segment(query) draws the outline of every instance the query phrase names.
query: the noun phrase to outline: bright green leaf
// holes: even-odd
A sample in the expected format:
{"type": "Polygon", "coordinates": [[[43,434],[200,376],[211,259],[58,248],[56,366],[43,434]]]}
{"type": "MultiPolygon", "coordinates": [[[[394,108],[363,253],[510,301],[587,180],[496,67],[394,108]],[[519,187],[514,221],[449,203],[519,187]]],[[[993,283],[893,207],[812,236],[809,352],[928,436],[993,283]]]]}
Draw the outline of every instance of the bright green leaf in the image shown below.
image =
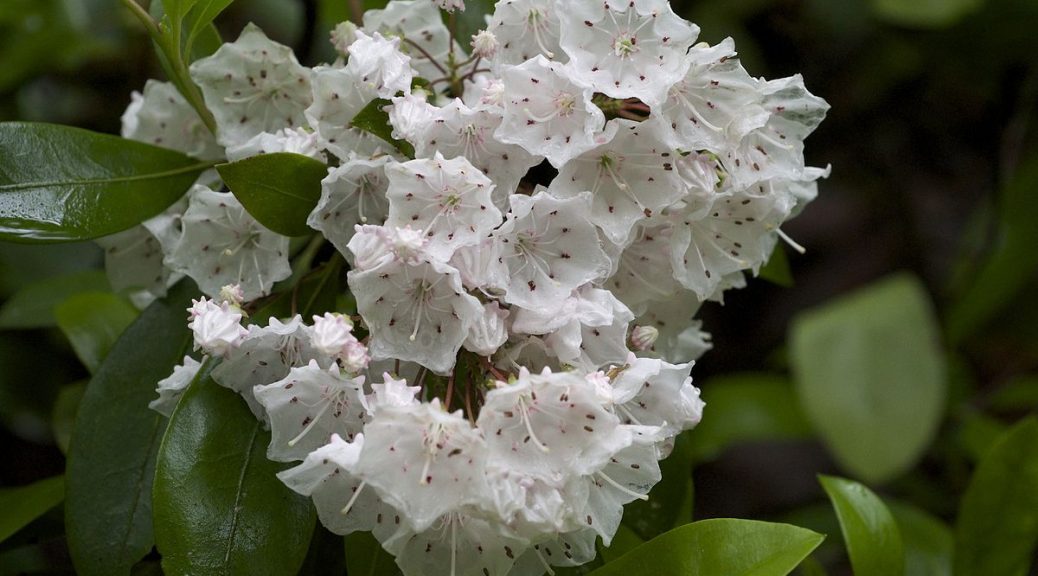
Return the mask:
{"type": "Polygon", "coordinates": [[[592,572],[592,576],[628,576],[634,574],[658,574],[698,576],[783,576],[791,571],[824,540],[824,536],[792,525],[733,519],[713,519],[696,522],[675,529],[640,546],[618,559],[592,572]]]}
{"type": "Polygon", "coordinates": [[[370,532],[354,532],[345,537],[347,572],[350,576],[397,576],[400,572],[396,565],[394,557],[383,549],[381,545],[370,532]]]}
{"type": "Polygon", "coordinates": [[[73,295],[85,292],[104,292],[110,290],[108,281],[104,272],[96,270],[88,270],[67,275],[48,278],[26,286],[17,292],[0,307],[0,328],[11,329],[37,328],[54,326],[56,322],[53,311],[56,306],[73,295]]]}
{"type": "Polygon", "coordinates": [[[855,576],[901,576],[904,572],[905,556],[901,536],[896,522],[890,512],[879,498],[865,486],[857,482],[830,476],[820,476],[819,480],[829,497],[838,517],[855,576]]]}
{"type": "Polygon", "coordinates": [[[680,505],[686,496],[692,489],[692,436],[698,431],[690,431],[677,436],[674,448],[668,457],[660,462],[662,478],[651,490],[647,501],[635,501],[627,505],[624,510],[623,523],[643,540],[649,540],[669,530],[678,524],[687,523],[691,518],[681,521],[680,516],[684,511],[680,505]]]}
{"type": "Polygon", "coordinates": [[[299,236],[314,232],[305,222],[316,205],[321,195],[321,180],[327,176],[328,168],[324,163],[303,155],[283,152],[257,155],[232,163],[219,165],[217,169],[226,184],[250,214],[266,227],[275,232],[288,236],[299,236]]]}
{"type": "Polygon", "coordinates": [[[74,428],[75,416],[86,390],[86,382],[77,382],[62,387],[54,404],[51,419],[51,425],[55,441],[62,453],[67,455],[72,434],[74,428]]]}
{"type": "Polygon", "coordinates": [[[191,336],[185,325],[185,311],[199,292],[194,284],[185,280],[177,284],[166,298],[154,302],[125,330],[89,383],[77,414],[66,469],[68,480],[66,511],[66,525],[70,550],[77,572],[83,576],[112,576],[129,574],[131,566],[147,554],[153,548],[152,488],[156,454],[167,420],[147,407],[155,396],[156,383],[170,374],[190,348],[191,336]]]}
{"type": "Polygon", "coordinates": [[[83,240],[111,234],[131,227],[161,212],[184,194],[202,171],[211,166],[174,151],[113,136],[65,126],[38,123],[0,122],[0,239],[31,242],[83,240]]]}
{"type": "Polygon", "coordinates": [[[982,6],[984,0],[872,0],[872,7],[875,14],[882,19],[894,24],[915,28],[941,28],[950,26],[982,6]]]}
{"type": "Polygon", "coordinates": [[[163,567],[167,574],[190,574],[194,576],[236,574],[262,574],[270,576],[295,576],[304,560],[315,523],[314,509],[309,500],[291,491],[275,475],[289,465],[268,460],[265,453],[271,437],[237,394],[217,384],[201,371],[183,396],[173,414],[159,452],[154,485],[154,515],[157,546],[163,557],[163,567]]]}
{"type": "Polygon", "coordinates": [[[359,129],[370,133],[391,144],[408,158],[414,158],[415,153],[412,145],[406,141],[394,139],[392,135],[392,128],[389,123],[388,113],[384,112],[384,107],[389,106],[390,102],[384,99],[375,99],[358,112],[351,122],[352,126],[359,129]]]}
{"type": "Polygon", "coordinates": [[[26,486],[0,489],[0,542],[5,540],[64,500],[64,476],[57,476],[42,480],[26,486]]]}
{"type": "Polygon", "coordinates": [[[913,276],[897,275],[794,318],[791,336],[791,359],[796,379],[797,394],[806,414],[841,465],[856,476],[871,482],[883,482],[910,468],[918,459],[934,437],[944,411],[946,379],[945,363],[930,301],[924,289],[913,276]]]}
{"type": "Polygon", "coordinates": [[[109,292],[87,292],[70,297],[54,309],[54,315],[60,328],[70,342],[76,354],[91,373],[95,373],[105,357],[120,335],[138,317],[138,310],[124,298],[109,292]]]}
{"type": "Polygon", "coordinates": [[[907,504],[891,503],[887,506],[896,520],[902,538],[905,554],[905,576],[951,576],[954,545],[952,532],[943,522],[918,508],[907,504]]]}
{"type": "Polygon", "coordinates": [[[785,287],[793,287],[794,281],[788,257],[782,245],[778,243],[773,250],[767,262],[759,271],[758,277],[780,286],[785,287]]]}
{"type": "Polygon", "coordinates": [[[692,449],[695,459],[699,461],[714,458],[729,446],[744,442],[787,440],[811,437],[811,428],[797,403],[792,385],[787,379],[766,374],[745,373],[711,379],[702,385],[702,396],[708,407],[706,411],[709,416],[703,420],[691,434],[692,449]]]}
{"type": "Polygon", "coordinates": [[[1029,565],[1033,567],[1035,546],[1038,541],[1038,419],[1029,417],[1012,428],[989,450],[978,466],[963,497],[956,527],[955,576],[1019,576],[1027,573],[1029,565]]]}
{"type": "Polygon", "coordinates": [[[231,5],[234,0],[197,0],[194,7],[186,17],[183,28],[187,34],[186,45],[193,54],[193,49],[198,38],[217,30],[212,25],[218,15],[231,5]]]}

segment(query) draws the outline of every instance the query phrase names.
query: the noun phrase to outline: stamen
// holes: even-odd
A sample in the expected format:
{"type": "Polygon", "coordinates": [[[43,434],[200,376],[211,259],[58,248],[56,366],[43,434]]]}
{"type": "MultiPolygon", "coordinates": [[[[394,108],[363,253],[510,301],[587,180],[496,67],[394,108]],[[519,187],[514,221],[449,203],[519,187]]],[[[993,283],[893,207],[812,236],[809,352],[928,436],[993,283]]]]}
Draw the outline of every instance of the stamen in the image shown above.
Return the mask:
{"type": "Polygon", "coordinates": [[[536,435],[529,420],[529,415],[524,401],[521,397],[518,404],[522,418],[528,433],[531,439],[541,450],[541,451],[546,453],[550,451],[549,447],[543,444],[536,435]]]}
{"type": "Polygon", "coordinates": [[[293,447],[316,426],[317,423],[327,410],[332,403],[329,398],[314,417],[310,421],[304,429],[295,437],[288,442],[288,447],[293,447]]]}
{"type": "Polygon", "coordinates": [[[355,503],[358,498],[360,494],[366,486],[366,481],[362,481],[361,483],[353,493],[353,494],[347,503],[341,511],[341,514],[346,515],[350,510],[355,503]]]}
{"type": "Polygon", "coordinates": [[[783,232],[780,228],[776,228],[775,230],[778,236],[792,248],[801,254],[805,254],[807,249],[800,245],[783,232]]]}
{"type": "Polygon", "coordinates": [[[602,472],[596,472],[595,474],[603,479],[615,488],[628,495],[640,500],[645,501],[649,499],[648,495],[635,492],[621,485],[607,475],[602,472]]]}

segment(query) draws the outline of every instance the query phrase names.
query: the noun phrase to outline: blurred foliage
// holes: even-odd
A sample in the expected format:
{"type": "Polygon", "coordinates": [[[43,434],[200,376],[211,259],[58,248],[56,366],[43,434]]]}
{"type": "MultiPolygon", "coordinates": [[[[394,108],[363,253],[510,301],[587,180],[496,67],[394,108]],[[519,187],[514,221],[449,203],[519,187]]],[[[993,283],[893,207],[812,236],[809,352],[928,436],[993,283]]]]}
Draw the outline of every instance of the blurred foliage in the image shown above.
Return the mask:
{"type": "MultiPolygon", "coordinates": [[[[716,347],[693,370],[707,404],[705,422],[677,448],[659,493],[686,499],[680,510],[634,509],[619,542],[634,549],[643,540],[695,519],[730,517],[787,521],[829,536],[800,568],[800,574],[849,574],[860,546],[847,527],[848,502],[837,517],[815,475],[838,474],[869,483],[865,506],[885,505],[900,531],[906,575],[951,574],[954,537],[957,574],[1009,574],[1034,561],[1034,525],[1019,513],[1035,506],[1033,413],[1038,409],[1038,213],[1038,34],[1038,2],[1029,0],[673,0],[674,9],[699,25],[708,43],[732,35],[750,74],[772,78],[800,72],[813,92],[827,98],[833,109],[807,146],[809,164],[833,164],[833,176],[820,184],[820,197],[784,230],[809,252],[777,251],[760,279],[703,312],[716,347]],[[905,404],[906,414],[892,420],[884,410],[866,409],[841,424],[907,443],[895,464],[873,465],[884,456],[866,444],[852,457],[811,409],[813,403],[832,405],[862,389],[905,404]],[[877,281],[900,271],[915,278],[909,299],[932,311],[915,318],[903,312],[888,320],[910,323],[883,331],[870,328],[898,303],[847,310],[844,294],[885,290],[877,281]],[[813,323],[826,326],[825,339],[842,351],[863,346],[870,356],[836,362],[786,340],[789,327],[813,323]],[[912,360],[946,366],[920,377],[912,360]],[[693,484],[672,469],[693,467],[693,484]],[[804,376],[804,362],[826,365],[804,376]],[[895,351],[890,333],[907,338],[895,351]],[[1004,564],[985,563],[995,549],[1004,564]]],[[[111,344],[112,326],[92,327],[71,346],[54,318],[55,309],[71,310],[108,289],[98,278],[101,251],[88,242],[44,247],[0,244],[0,395],[0,497],[25,499],[18,516],[3,517],[14,532],[0,543],[0,573],[71,573],[60,507],[52,489],[64,471],[72,420],[95,362],[111,344]]],[[[130,92],[163,73],[142,27],[114,0],[2,0],[0,9],[0,120],[53,121],[116,134],[130,92]]],[[[223,38],[232,40],[247,21],[255,21],[275,40],[292,45],[306,65],[331,59],[328,30],[350,14],[345,0],[237,0],[215,21],[223,38]]],[[[309,565],[341,566],[341,549],[331,554],[320,533],[311,544],[309,565]]],[[[380,573],[386,561],[372,549],[367,557],[348,556],[345,563],[380,573]]],[[[155,557],[148,557],[133,573],[160,574],[155,557]]],[[[875,409],[868,396],[850,400],[875,409]]],[[[472,11],[461,26],[475,29],[472,11]]]]}

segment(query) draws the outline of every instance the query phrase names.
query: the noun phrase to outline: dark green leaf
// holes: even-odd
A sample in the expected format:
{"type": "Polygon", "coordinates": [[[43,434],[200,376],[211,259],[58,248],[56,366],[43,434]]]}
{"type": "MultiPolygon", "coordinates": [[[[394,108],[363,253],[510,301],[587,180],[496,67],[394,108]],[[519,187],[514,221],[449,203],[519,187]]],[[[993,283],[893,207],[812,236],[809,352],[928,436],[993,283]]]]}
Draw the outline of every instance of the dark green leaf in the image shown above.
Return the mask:
{"type": "Polygon", "coordinates": [[[56,306],[73,295],[85,292],[102,292],[109,291],[110,287],[105,273],[97,270],[88,270],[63,276],[48,278],[29,285],[18,291],[0,307],[0,328],[11,329],[37,328],[54,326],[56,322],[53,311],[56,306]]]}
{"type": "Polygon", "coordinates": [[[190,348],[191,336],[185,325],[186,310],[198,292],[194,284],[185,280],[174,287],[168,296],[150,305],[117,341],[88,386],[77,415],[66,470],[68,477],[66,521],[70,551],[78,573],[84,576],[112,576],[129,573],[131,566],[149,552],[153,545],[152,513],[152,488],[156,454],[167,420],[147,407],[155,395],[156,382],[169,375],[190,348]]]}
{"type": "Polygon", "coordinates": [[[1038,541],[1038,419],[1029,417],[1012,428],[989,450],[978,466],[963,497],[956,527],[955,576],[1019,576],[1027,573],[1029,566],[1033,566],[1035,545],[1038,541]]]}
{"type": "Polygon", "coordinates": [[[894,518],[880,499],[862,484],[837,477],[819,476],[820,481],[835,509],[848,550],[855,576],[901,576],[904,571],[905,558],[901,536],[894,518]]]}
{"type": "Polygon", "coordinates": [[[370,532],[354,532],[345,537],[347,572],[350,576],[395,576],[401,574],[396,565],[394,557],[384,550],[379,543],[370,532]]]}
{"type": "Polygon", "coordinates": [[[0,490],[0,542],[5,540],[61,502],[64,497],[64,476],[57,476],[36,482],[30,485],[13,488],[4,488],[0,490]]]}
{"type": "Polygon", "coordinates": [[[941,28],[951,26],[970,13],[980,8],[983,4],[983,0],[871,0],[874,13],[882,19],[897,25],[915,28],[941,28]]]}
{"type": "Polygon", "coordinates": [[[75,416],[86,390],[86,382],[77,382],[62,387],[54,404],[51,419],[51,426],[55,441],[62,453],[67,455],[75,421],[75,416]]]}
{"type": "Polygon", "coordinates": [[[311,538],[307,555],[299,571],[299,576],[343,576],[347,571],[345,556],[344,541],[343,537],[332,533],[318,524],[311,538]]]}
{"type": "Polygon", "coordinates": [[[138,317],[138,310],[124,298],[109,292],[88,292],[71,296],[54,309],[54,315],[60,328],[70,342],[76,354],[91,373],[95,373],[119,336],[138,317]]]}
{"type": "Polygon", "coordinates": [[[177,152],[113,136],[70,127],[37,123],[0,123],[0,239],[30,242],[83,240],[111,234],[131,227],[159,213],[183,195],[203,170],[210,166],[177,152]]]}
{"type": "Polygon", "coordinates": [[[266,227],[275,232],[288,236],[300,236],[314,231],[306,225],[307,217],[316,205],[321,195],[321,180],[327,176],[328,168],[324,163],[300,154],[288,153],[272,153],[253,156],[237,162],[219,165],[217,169],[226,184],[250,214],[266,227]]]}
{"type": "Polygon", "coordinates": [[[755,374],[747,373],[711,379],[702,385],[702,395],[708,406],[710,417],[703,420],[691,434],[692,449],[695,459],[700,461],[714,458],[731,445],[744,442],[798,439],[810,437],[811,428],[796,401],[791,384],[787,379],[766,374],[755,374]]]}
{"type": "Polygon", "coordinates": [[[306,319],[312,315],[337,310],[337,297],[340,292],[340,275],[342,268],[342,259],[336,256],[334,259],[322,265],[301,280],[296,288],[292,288],[274,296],[255,312],[250,315],[253,320],[264,324],[270,317],[284,318],[299,313],[306,319]]]}
{"type": "Polygon", "coordinates": [[[235,392],[219,386],[202,372],[184,394],[173,414],[159,453],[154,485],[154,513],[157,546],[163,557],[163,567],[167,574],[200,576],[233,574],[296,575],[306,555],[315,520],[314,510],[309,500],[291,491],[275,475],[289,465],[268,460],[265,453],[271,437],[235,392]]]}
{"type": "Polygon", "coordinates": [[[999,420],[978,412],[968,412],[961,417],[961,427],[958,432],[958,443],[968,457],[975,461],[979,461],[987,452],[1001,437],[1006,431],[1008,427],[999,420]]]}
{"type": "Polygon", "coordinates": [[[392,128],[389,122],[388,114],[384,111],[384,107],[392,104],[386,99],[375,99],[362,109],[353,119],[351,123],[354,127],[372,134],[393,145],[400,152],[409,158],[414,158],[415,153],[412,145],[406,141],[394,139],[392,135],[392,128]]]}
{"type": "Polygon", "coordinates": [[[780,244],[775,246],[769,259],[759,272],[757,276],[772,283],[784,287],[793,287],[794,281],[788,257],[783,246],[780,244]]]}
{"type": "Polygon", "coordinates": [[[905,556],[905,576],[951,576],[954,545],[952,532],[943,522],[918,508],[906,504],[890,503],[888,507],[897,522],[904,546],[905,556]]]}
{"type": "Polygon", "coordinates": [[[824,540],[824,536],[792,525],[733,519],[712,519],[697,522],[674,529],[640,546],[618,559],[592,572],[593,576],[625,576],[640,574],[754,576],[783,576],[791,571],[824,540]]]}
{"type": "MultiPolygon", "coordinates": [[[[183,29],[187,34],[186,45],[193,55],[197,54],[194,48],[199,38],[216,31],[213,23],[217,16],[233,3],[233,0],[196,0],[195,5],[185,19],[183,29]]],[[[211,43],[211,38],[205,40],[211,43]]],[[[215,38],[219,38],[218,31],[215,38]]]]}
{"type": "Polygon", "coordinates": [[[649,540],[669,530],[678,524],[683,524],[692,520],[688,517],[681,519],[682,509],[681,504],[692,489],[692,437],[699,430],[683,433],[676,438],[674,449],[668,457],[660,462],[662,480],[653,487],[647,501],[634,501],[625,507],[623,523],[643,540],[649,540]]]}
{"type": "MultiPolygon", "coordinates": [[[[618,559],[625,554],[645,543],[645,540],[637,533],[626,525],[621,524],[608,547],[602,547],[600,553],[605,563],[608,563],[618,559]]],[[[626,519],[627,511],[625,510],[625,521],[626,519]]]]}
{"type": "Polygon", "coordinates": [[[841,465],[855,475],[871,482],[882,482],[910,468],[932,440],[943,414],[946,388],[945,364],[931,303],[924,289],[913,276],[897,275],[794,318],[791,337],[791,359],[796,379],[797,394],[806,414],[841,465]]]}
{"type": "Polygon", "coordinates": [[[998,388],[988,399],[987,406],[993,410],[1010,412],[1015,411],[1021,411],[1038,410],[1038,375],[1028,375],[1015,378],[998,388]]]}

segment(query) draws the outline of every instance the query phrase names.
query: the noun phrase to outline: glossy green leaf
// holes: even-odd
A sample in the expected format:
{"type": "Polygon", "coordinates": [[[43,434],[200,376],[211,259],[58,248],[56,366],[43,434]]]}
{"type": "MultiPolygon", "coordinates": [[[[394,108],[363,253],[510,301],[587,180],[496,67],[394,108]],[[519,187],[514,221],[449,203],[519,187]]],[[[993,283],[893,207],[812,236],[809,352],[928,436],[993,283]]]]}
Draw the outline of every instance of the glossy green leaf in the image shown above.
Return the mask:
{"type": "Polygon", "coordinates": [[[75,294],[86,292],[103,292],[111,290],[105,272],[94,270],[88,270],[67,275],[48,278],[26,286],[17,292],[0,307],[0,328],[13,329],[37,328],[54,326],[56,322],[53,311],[56,306],[75,294]]]}
{"type": "Polygon", "coordinates": [[[194,284],[185,280],[177,284],[166,298],[154,302],[123,333],[89,383],[77,414],[66,469],[68,479],[66,513],[66,523],[70,551],[78,573],[84,576],[113,576],[129,573],[132,565],[151,551],[154,540],[152,525],[152,482],[157,451],[167,420],[147,407],[154,397],[157,381],[168,376],[190,348],[191,336],[185,325],[185,311],[199,292],[194,284]]]}
{"type": "Polygon", "coordinates": [[[159,453],[154,484],[154,513],[156,541],[166,574],[199,576],[234,574],[262,574],[270,576],[295,576],[303,563],[315,523],[315,514],[310,501],[287,488],[275,475],[290,465],[268,460],[265,453],[271,437],[236,393],[220,386],[202,372],[185,392],[172,416],[159,453]]]}
{"type": "Polygon", "coordinates": [[[850,480],[828,476],[820,476],[819,480],[829,497],[838,517],[855,576],[901,576],[904,572],[905,556],[900,532],[892,514],[878,497],[864,485],[850,480]]]}
{"type": "Polygon", "coordinates": [[[773,250],[767,262],[759,271],[758,277],[780,286],[785,287],[791,287],[795,284],[790,266],[788,255],[782,245],[778,243],[773,250]]]}
{"type": "Polygon", "coordinates": [[[383,549],[381,545],[370,532],[354,532],[345,537],[347,572],[350,576],[398,576],[400,572],[396,565],[394,557],[383,549]]]}
{"type": "MultiPolygon", "coordinates": [[[[608,563],[618,559],[625,554],[645,543],[645,540],[637,533],[626,525],[621,524],[608,547],[601,547],[600,553],[605,563],[608,563]]],[[[627,513],[625,509],[625,517],[627,513]]]]}
{"type": "Polygon", "coordinates": [[[872,7],[875,14],[882,19],[894,24],[915,28],[941,28],[951,26],[983,5],[983,0],[872,0],[872,7]]]}
{"type": "Polygon", "coordinates": [[[648,500],[644,501],[637,500],[625,506],[623,523],[643,540],[649,540],[669,530],[678,524],[682,524],[692,521],[690,517],[680,520],[683,511],[681,504],[686,496],[692,489],[692,437],[696,432],[690,431],[677,436],[674,448],[668,457],[660,462],[662,478],[650,491],[648,500]]]}
{"type": "Polygon", "coordinates": [[[323,162],[299,154],[281,152],[257,155],[232,163],[219,165],[217,169],[226,184],[250,214],[266,227],[275,232],[288,236],[300,236],[314,231],[306,225],[307,217],[316,205],[321,195],[321,180],[327,176],[328,168],[323,162]]]}
{"type": "Polygon", "coordinates": [[[716,457],[729,446],[744,442],[787,440],[811,437],[812,430],[796,400],[792,384],[785,378],[764,374],[745,373],[711,379],[701,385],[703,398],[708,406],[709,419],[705,417],[690,436],[695,460],[700,461],[716,457]]]}
{"type": "Polygon", "coordinates": [[[211,166],[177,152],[113,136],[65,126],[38,123],[0,122],[0,239],[31,242],[40,241],[65,241],[89,239],[114,233],[131,227],[159,213],[184,194],[202,171],[211,166]]]}
{"type": "Polygon", "coordinates": [[[794,318],[791,335],[791,357],[798,397],[807,416],[844,469],[869,482],[883,482],[910,468],[918,459],[934,437],[943,415],[946,390],[946,370],[935,318],[929,298],[917,279],[909,275],[896,275],[794,318]]]}
{"type": "Polygon", "coordinates": [[[89,292],[71,296],[53,310],[59,327],[68,339],[78,357],[91,373],[95,373],[105,357],[120,335],[138,317],[138,310],[123,297],[107,292],[89,292]]]}
{"type": "Polygon", "coordinates": [[[954,540],[952,532],[942,521],[914,506],[892,502],[887,505],[893,515],[901,533],[905,554],[905,576],[951,576],[954,551],[954,540]]]}
{"type": "Polygon", "coordinates": [[[400,152],[409,158],[414,158],[415,154],[413,146],[408,142],[392,138],[392,128],[389,122],[388,114],[384,111],[384,107],[392,104],[386,99],[375,99],[358,112],[351,122],[354,127],[370,133],[391,144],[400,152]]]}
{"type": "Polygon", "coordinates": [[[696,576],[783,576],[790,572],[823,541],[824,536],[792,525],[733,519],[712,519],[692,523],[672,530],[638,547],[616,560],[592,572],[592,576],[628,576],[634,574],[666,574],[696,576]]]}
{"type": "Polygon", "coordinates": [[[963,497],[956,526],[955,576],[1021,576],[1034,566],[1035,548],[1038,543],[1038,419],[1029,417],[1012,428],[989,450],[978,466],[963,497]]]}
{"type": "Polygon", "coordinates": [[[347,572],[347,566],[345,557],[344,540],[343,536],[334,534],[318,523],[311,538],[306,556],[298,572],[299,576],[344,576],[347,572]]]}
{"type": "Polygon", "coordinates": [[[5,540],[64,500],[64,476],[57,476],[41,480],[26,486],[0,489],[0,542],[5,540]]]}
{"type": "Polygon", "coordinates": [[[55,441],[62,453],[67,455],[74,427],[75,417],[86,390],[86,382],[77,382],[62,387],[54,404],[51,417],[51,426],[55,441]]]}

